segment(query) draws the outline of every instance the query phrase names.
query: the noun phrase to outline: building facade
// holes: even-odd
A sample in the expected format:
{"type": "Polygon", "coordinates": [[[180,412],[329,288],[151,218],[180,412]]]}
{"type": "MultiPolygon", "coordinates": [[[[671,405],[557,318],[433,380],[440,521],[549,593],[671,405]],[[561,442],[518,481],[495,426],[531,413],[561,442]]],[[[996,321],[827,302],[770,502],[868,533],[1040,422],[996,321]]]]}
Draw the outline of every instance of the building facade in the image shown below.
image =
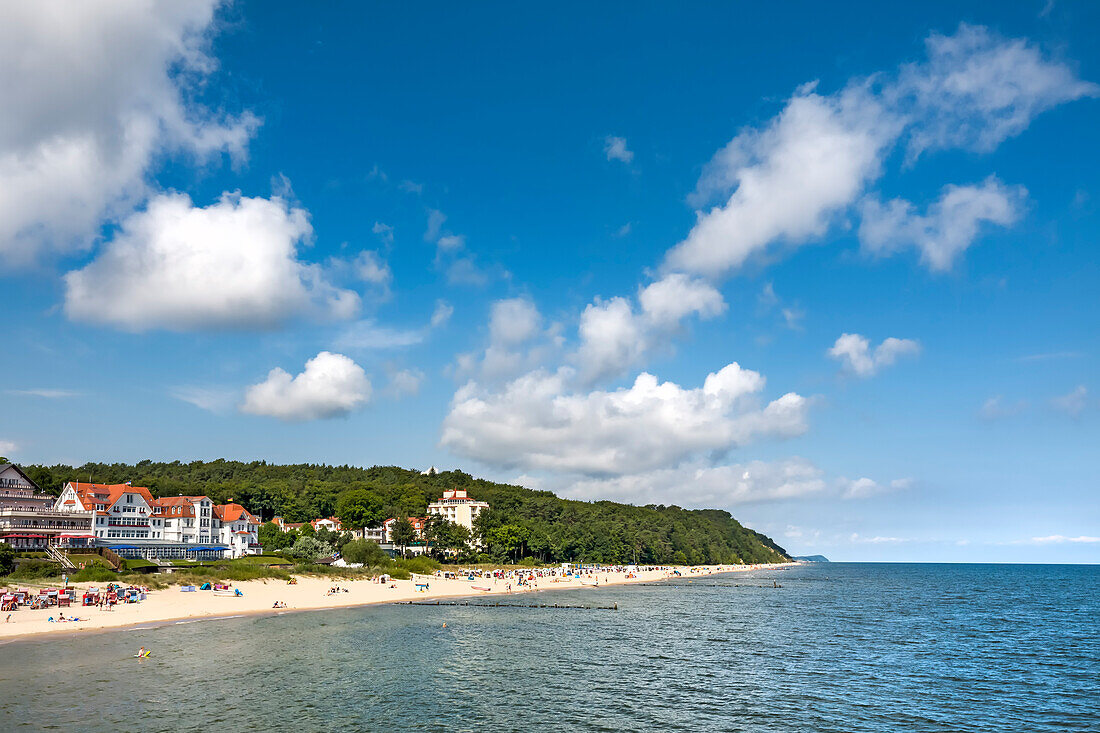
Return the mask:
{"type": "Polygon", "coordinates": [[[314,519],[310,523],[315,531],[324,528],[334,532],[342,532],[342,525],[339,519],[335,517],[326,518],[314,519]]]}
{"type": "Polygon", "coordinates": [[[261,551],[258,539],[259,519],[237,504],[217,505],[207,496],[185,496],[154,498],[147,488],[123,484],[103,484],[68,482],[55,503],[55,510],[74,514],[86,512],[92,515],[91,527],[97,546],[107,547],[123,557],[140,557],[153,560],[182,559],[212,559],[253,554],[261,551]]]}
{"type": "Polygon", "coordinates": [[[489,504],[483,501],[478,501],[470,498],[466,489],[444,490],[441,499],[428,505],[427,510],[428,514],[441,517],[446,520],[464,527],[472,531],[474,521],[481,512],[489,509],[489,504]]]}
{"type": "Polygon", "coordinates": [[[229,546],[229,554],[235,558],[250,554],[259,554],[262,550],[258,538],[258,532],[261,522],[259,518],[249,512],[239,504],[231,503],[212,507],[214,515],[219,524],[220,538],[222,543],[229,546]]]}
{"type": "Polygon", "coordinates": [[[0,540],[21,551],[34,551],[43,550],[48,546],[87,546],[93,543],[93,516],[91,512],[62,512],[55,509],[55,497],[41,492],[38,486],[14,464],[2,464],[0,468],[0,540]]]}

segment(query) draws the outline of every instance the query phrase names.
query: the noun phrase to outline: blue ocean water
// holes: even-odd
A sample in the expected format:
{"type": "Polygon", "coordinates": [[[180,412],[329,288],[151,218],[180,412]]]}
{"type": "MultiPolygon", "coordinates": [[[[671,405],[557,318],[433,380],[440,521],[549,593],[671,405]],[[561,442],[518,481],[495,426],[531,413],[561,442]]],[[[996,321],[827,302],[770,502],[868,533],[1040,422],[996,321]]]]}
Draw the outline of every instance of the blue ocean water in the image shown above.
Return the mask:
{"type": "MultiPolygon", "coordinates": [[[[616,731],[627,730],[742,731],[1100,731],[1100,566],[869,564],[817,564],[647,585],[542,592],[539,602],[618,604],[619,611],[464,607],[389,606],[208,621],[74,637],[9,643],[0,647],[0,730],[245,730],[616,731]],[[148,661],[130,657],[142,645],[155,651],[148,661]]],[[[503,599],[521,604],[536,596],[503,599]]]]}

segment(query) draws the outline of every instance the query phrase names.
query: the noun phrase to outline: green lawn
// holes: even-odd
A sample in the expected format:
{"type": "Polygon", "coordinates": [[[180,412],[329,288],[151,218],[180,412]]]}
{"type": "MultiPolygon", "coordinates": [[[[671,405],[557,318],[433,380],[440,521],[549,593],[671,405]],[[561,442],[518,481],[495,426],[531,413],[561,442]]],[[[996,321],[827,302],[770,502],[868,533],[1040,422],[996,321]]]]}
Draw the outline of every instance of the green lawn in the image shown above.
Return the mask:
{"type": "Polygon", "coordinates": [[[258,565],[275,566],[294,565],[294,562],[286,558],[279,556],[273,556],[254,555],[250,556],[245,556],[229,562],[233,563],[247,565],[258,565]]]}
{"type": "Polygon", "coordinates": [[[150,567],[156,567],[157,563],[141,558],[125,559],[125,568],[128,570],[150,567]]]}
{"type": "Polygon", "coordinates": [[[188,560],[171,560],[172,566],[179,567],[251,566],[290,566],[296,564],[292,560],[279,556],[252,555],[235,559],[194,561],[188,560]]]}

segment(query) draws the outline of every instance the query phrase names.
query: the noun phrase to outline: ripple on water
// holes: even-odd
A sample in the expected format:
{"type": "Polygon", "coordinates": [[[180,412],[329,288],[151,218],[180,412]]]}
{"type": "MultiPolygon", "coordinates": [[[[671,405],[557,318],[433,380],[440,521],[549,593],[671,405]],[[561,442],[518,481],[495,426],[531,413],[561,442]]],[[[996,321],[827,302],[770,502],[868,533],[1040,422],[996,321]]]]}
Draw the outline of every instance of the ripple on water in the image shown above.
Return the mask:
{"type": "MultiPolygon", "coordinates": [[[[1100,692],[1100,569],[1088,567],[882,565],[832,564],[717,578],[708,583],[612,587],[584,590],[586,603],[619,603],[620,612],[468,607],[378,607],[164,625],[116,634],[6,644],[0,648],[0,731],[36,720],[34,727],[93,730],[191,730],[197,721],[220,730],[602,730],[885,731],[1100,731],[1097,709],[1100,692]],[[156,651],[152,660],[131,659],[140,644],[156,651]]],[[[576,600],[568,591],[543,591],[547,603],[576,600]]]]}

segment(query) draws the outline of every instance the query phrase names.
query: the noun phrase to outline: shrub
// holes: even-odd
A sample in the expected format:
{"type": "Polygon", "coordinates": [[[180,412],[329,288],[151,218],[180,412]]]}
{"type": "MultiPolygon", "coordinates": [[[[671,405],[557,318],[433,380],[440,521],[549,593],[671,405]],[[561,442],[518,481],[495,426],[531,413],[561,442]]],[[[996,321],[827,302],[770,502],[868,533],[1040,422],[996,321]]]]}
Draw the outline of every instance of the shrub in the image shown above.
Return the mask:
{"type": "Polygon", "coordinates": [[[322,557],[334,555],[335,550],[331,545],[319,541],[313,537],[309,536],[300,536],[292,548],[284,551],[284,555],[306,561],[312,561],[322,557]]]}
{"type": "Polygon", "coordinates": [[[102,565],[96,564],[84,568],[76,572],[69,576],[69,581],[80,582],[121,582],[120,576],[113,571],[102,565]]]}
{"type": "Polygon", "coordinates": [[[389,557],[374,541],[360,539],[351,541],[344,546],[342,556],[346,562],[368,566],[386,566],[389,562],[389,557]]]}
{"type": "Polygon", "coordinates": [[[20,564],[10,575],[11,578],[18,579],[36,579],[60,576],[61,572],[59,564],[41,560],[28,560],[20,564]]]}
{"type": "Polygon", "coordinates": [[[8,575],[14,568],[15,551],[10,545],[5,542],[0,542],[0,575],[8,575]]]}
{"type": "Polygon", "coordinates": [[[406,559],[398,559],[393,561],[394,567],[407,570],[413,573],[424,574],[430,574],[442,567],[439,562],[426,556],[422,555],[406,559]]]}

